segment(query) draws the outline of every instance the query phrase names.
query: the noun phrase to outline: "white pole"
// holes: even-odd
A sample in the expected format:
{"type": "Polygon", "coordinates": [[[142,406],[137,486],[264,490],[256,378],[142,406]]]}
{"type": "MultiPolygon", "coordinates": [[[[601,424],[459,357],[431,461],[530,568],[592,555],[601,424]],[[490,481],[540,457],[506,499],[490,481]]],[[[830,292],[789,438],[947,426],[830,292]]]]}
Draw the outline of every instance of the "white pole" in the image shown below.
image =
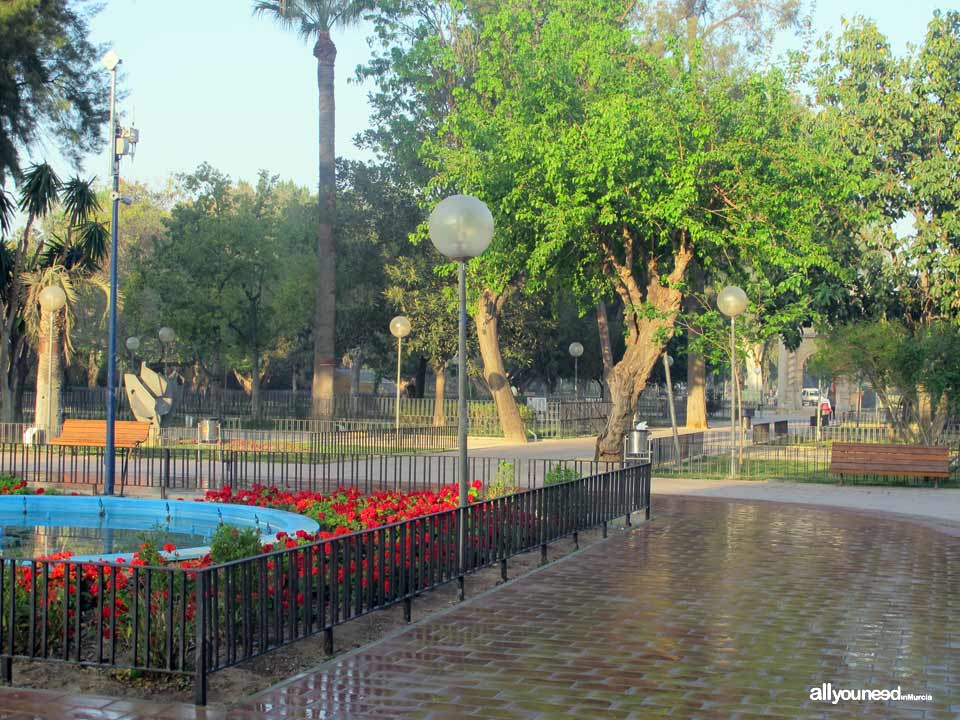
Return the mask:
{"type": "Polygon", "coordinates": [[[49,354],[47,400],[47,435],[46,442],[49,443],[53,436],[54,425],[52,419],[53,370],[54,358],[54,312],[49,312],[49,331],[48,344],[49,354]]]}
{"type": "Polygon", "coordinates": [[[397,340],[398,342],[397,363],[396,386],[395,417],[395,429],[399,434],[400,420],[400,390],[401,368],[401,355],[402,337],[398,336],[397,340]]]}
{"type": "Polygon", "coordinates": [[[735,356],[736,352],[735,345],[735,316],[731,315],[730,347],[731,375],[730,373],[731,385],[730,401],[731,407],[731,452],[730,456],[731,460],[731,477],[736,477],[737,471],[736,444],[737,446],[736,423],[736,381],[735,377],[736,369],[735,356]]]}

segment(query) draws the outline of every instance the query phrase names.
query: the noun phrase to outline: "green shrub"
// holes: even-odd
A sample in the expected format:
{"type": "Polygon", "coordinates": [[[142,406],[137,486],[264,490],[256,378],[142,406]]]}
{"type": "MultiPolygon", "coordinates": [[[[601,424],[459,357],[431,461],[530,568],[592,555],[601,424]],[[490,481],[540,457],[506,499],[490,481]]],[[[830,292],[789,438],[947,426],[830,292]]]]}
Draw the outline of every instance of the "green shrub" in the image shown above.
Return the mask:
{"type": "Polygon", "coordinates": [[[558,465],[551,468],[545,475],[544,482],[545,486],[555,485],[580,479],[580,474],[575,468],[558,465]]]}
{"type": "Polygon", "coordinates": [[[210,544],[210,553],[211,561],[216,564],[242,559],[258,555],[261,547],[259,531],[254,527],[239,528],[229,525],[221,524],[215,532],[210,544]]]}
{"type": "Polygon", "coordinates": [[[505,461],[501,461],[498,466],[498,469],[494,480],[486,485],[484,489],[484,499],[488,500],[512,494],[517,492],[514,478],[515,476],[515,467],[513,462],[505,461]]]}

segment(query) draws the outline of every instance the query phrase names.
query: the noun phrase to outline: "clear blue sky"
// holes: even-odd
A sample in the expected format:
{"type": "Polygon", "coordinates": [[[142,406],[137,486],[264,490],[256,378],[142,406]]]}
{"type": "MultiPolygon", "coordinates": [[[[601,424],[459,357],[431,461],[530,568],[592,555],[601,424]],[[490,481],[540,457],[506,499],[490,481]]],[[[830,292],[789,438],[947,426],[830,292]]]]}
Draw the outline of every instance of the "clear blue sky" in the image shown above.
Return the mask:
{"type": "MultiPolygon", "coordinates": [[[[261,167],[312,188],[316,182],[317,126],[316,64],[309,46],[265,19],[253,18],[246,0],[111,0],[92,24],[93,39],[111,44],[123,59],[121,83],[128,93],[121,110],[141,129],[141,141],[135,161],[123,160],[122,176],[158,184],[174,173],[189,172],[204,160],[237,179],[252,179],[261,167]]],[[[903,2],[888,0],[821,0],[814,14],[816,32],[839,31],[841,18],[861,14],[875,19],[899,53],[904,51],[908,42],[919,44],[935,8],[948,6],[943,0],[903,2]]],[[[368,125],[369,107],[365,98],[370,88],[353,83],[354,68],[368,59],[367,28],[363,25],[334,34],[337,50],[337,155],[358,159],[370,157],[353,146],[353,136],[368,125]]],[[[106,176],[106,156],[90,158],[85,164],[85,173],[106,176]]]]}

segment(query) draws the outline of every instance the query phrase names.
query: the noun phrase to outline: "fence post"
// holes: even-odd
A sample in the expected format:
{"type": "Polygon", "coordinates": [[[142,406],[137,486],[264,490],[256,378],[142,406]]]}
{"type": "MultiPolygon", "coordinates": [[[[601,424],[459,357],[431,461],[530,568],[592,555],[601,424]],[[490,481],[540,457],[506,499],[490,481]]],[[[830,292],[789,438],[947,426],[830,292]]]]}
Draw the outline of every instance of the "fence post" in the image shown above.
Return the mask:
{"type": "Polygon", "coordinates": [[[207,613],[208,571],[198,571],[197,580],[195,659],[194,700],[195,705],[206,705],[207,699],[207,666],[206,643],[208,618],[207,613]]]}
{"type": "Polygon", "coordinates": [[[167,490],[169,486],[170,476],[170,454],[171,452],[169,448],[164,448],[162,454],[161,488],[161,498],[165,500],[167,490]]]}

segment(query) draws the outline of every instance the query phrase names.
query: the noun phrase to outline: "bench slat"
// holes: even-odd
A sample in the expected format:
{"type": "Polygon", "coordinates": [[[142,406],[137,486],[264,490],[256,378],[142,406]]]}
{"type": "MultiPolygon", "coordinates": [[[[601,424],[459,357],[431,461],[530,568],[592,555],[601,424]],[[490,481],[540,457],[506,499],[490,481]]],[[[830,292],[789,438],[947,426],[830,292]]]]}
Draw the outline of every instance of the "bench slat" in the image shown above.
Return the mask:
{"type": "MultiPolygon", "coordinates": [[[[94,420],[65,420],[62,427],[59,437],[50,440],[50,445],[71,446],[106,447],[106,422],[94,420]]],[[[127,449],[134,448],[147,441],[150,430],[150,424],[134,421],[115,421],[114,447],[127,449]]]]}
{"type": "Polygon", "coordinates": [[[899,476],[897,477],[918,477],[949,478],[950,449],[945,447],[886,444],[834,443],[831,452],[830,472],[834,474],[899,476]]]}

